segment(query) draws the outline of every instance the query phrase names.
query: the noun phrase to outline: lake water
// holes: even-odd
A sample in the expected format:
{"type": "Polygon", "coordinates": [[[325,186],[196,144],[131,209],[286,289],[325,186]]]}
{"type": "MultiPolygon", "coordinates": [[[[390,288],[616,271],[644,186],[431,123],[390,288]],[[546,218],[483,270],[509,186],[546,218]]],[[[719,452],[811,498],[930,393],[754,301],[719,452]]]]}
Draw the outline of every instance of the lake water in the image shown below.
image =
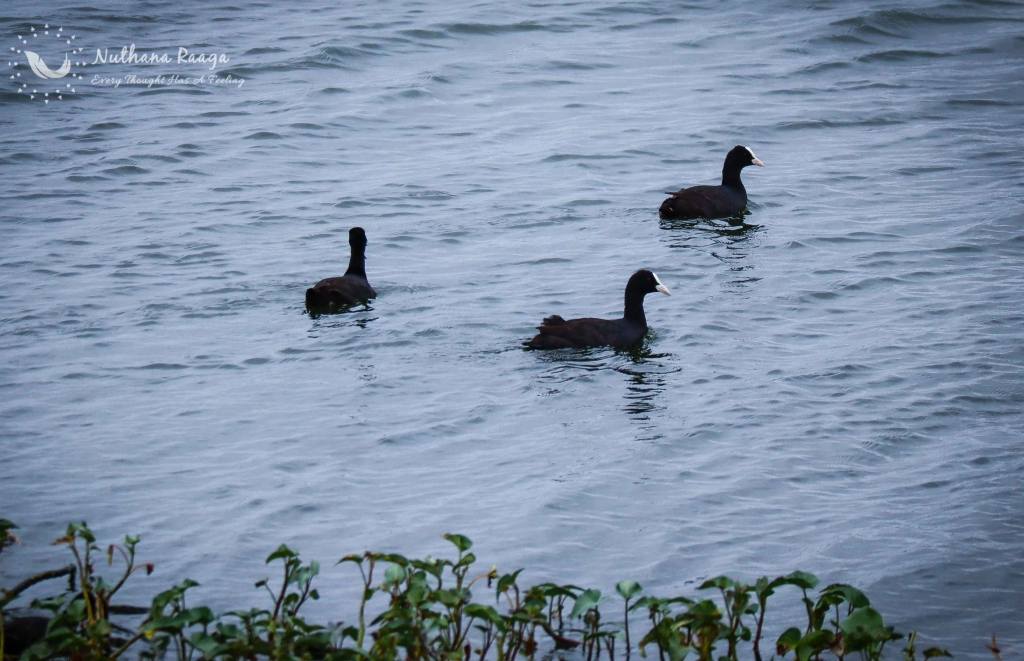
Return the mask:
{"type": "MultiPolygon", "coordinates": [[[[21,524],[24,545],[4,555],[3,582],[65,561],[47,545],[68,520],[88,519],[103,540],[141,533],[140,556],[159,566],[130,593],[139,599],[188,575],[204,584],[197,597],[222,609],[257,603],[264,556],[283,541],[326,563],[366,547],[421,554],[446,552],[445,531],[470,535],[483,565],[526,569],[525,582],[553,580],[611,590],[616,580],[634,577],[653,593],[692,593],[694,580],[723,573],[747,579],[801,569],[862,586],[892,623],[965,658],[990,658],[982,644],[995,632],[1008,651],[1024,645],[1024,348],[1024,3],[1003,1],[886,3],[772,1],[756,5],[712,3],[234,3],[110,2],[98,7],[5,2],[0,11],[4,74],[0,84],[0,514],[21,524]],[[656,271],[673,295],[647,297],[650,342],[641,354],[526,352],[519,347],[545,315],[616,317],[628,274],[642,266],[656,271]],[[749,146],[768,167],[744,170],[751,210],[746,227],[658,221],[662,191],[718,180],[725,153],[737,143],[749,146]],[[367,276],[380,295],[370,309],[312,319],[302,310],[305,287],[346,269],[350,226],[367,230],[367,276]],[[210,75],[209,64],[177,63],[178,48],[228,56],[213,72],[245,83],[92,84],[96,78],[210,75]],[[53,71],[72,47],[72,77],[44,82],[8,47],[35,45],[53,71]],[[93,63],[97,50],[132,45],[141,53],[172,53],[168,64],[93,63]]],[[[358,584],[350,568],[328,568],[319,580],[325,602],[340,603],[358,584]]],[[[795,595],[779,596],[780,611],[798,615],[795,595]]]]}

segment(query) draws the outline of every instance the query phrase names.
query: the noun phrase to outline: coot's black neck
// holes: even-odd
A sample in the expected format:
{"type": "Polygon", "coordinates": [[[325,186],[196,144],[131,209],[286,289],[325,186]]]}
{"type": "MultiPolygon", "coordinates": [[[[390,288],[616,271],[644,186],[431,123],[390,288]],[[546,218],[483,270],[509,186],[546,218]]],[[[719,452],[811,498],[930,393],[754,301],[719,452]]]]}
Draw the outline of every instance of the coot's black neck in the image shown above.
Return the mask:
{"type": "Polygon", "coordinates": [[[365,268],[365,246],[356,244],[351,246],[351,253],[349,265],[345,275],[357,276],[366,279],[365,268]]]}
{"type": "Polygon", "coordinates": [[[646,327],[646,319],[643,304],[646,293],[640,284],[631,281],[627,285],[625,295],[624,318],[628,320],[642,325],[646,327]]]}
{"type": "Polygon", "coordinates": [[[737,189],[746,192],[740,178],[740,173],[743,167],[727,159],[722,172],[722,185],[737,189]]]}

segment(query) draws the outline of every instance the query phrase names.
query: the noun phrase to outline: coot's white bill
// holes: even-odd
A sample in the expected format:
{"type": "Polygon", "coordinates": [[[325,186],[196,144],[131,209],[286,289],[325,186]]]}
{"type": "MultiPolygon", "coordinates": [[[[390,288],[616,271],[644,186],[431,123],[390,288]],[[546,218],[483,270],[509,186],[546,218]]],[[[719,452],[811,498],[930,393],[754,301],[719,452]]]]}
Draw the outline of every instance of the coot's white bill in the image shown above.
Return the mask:
{"type": "Polygon", "coordinates": [[[652,272],[652,274],[657,284],[656,286],[656,290],[666,295],[671,296],[669,289],[663,284],[661,282],[657,275],[652,272]]]}

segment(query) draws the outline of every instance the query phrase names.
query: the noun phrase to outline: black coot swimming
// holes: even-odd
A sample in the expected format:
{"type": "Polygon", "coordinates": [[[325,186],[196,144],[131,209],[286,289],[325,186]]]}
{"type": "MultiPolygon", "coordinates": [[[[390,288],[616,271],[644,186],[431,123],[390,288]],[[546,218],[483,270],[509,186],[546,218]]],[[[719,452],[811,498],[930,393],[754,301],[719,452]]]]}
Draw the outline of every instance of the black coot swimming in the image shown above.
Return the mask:
{"type": "Polygon", "coordinates": [[[740,179],[740,173],[743,168],[750,165],[765,166],[749,148],[738,145],[728,153],[722,170],[722,184],[718,186],[701,185],[682,189],[676,192],[667,192],[671,197],[663,202],[659,210],[660,217],[668,219],[723,218],[735,216],[745,209],[747,201],[746,191],[740,179]]]}
{"type": "Polygon", "coordinates": [[[376,297],[376,293],[368,283],[365,272],[365,249],[367,242],[364,230],[359,227],[354,227],[349,230],[350,260],[348,268],[343,276],[323,279],[307,290],[305,296],[306,308],[310,311],[329,311],[363,302],[376,297]]]}
{"type": "Polygon", "coordinates": [[[583,318],[567,320],[557,315],[546,317],[538,328],[540,332],[525,345],[529,348],[538,349],[579,348],[601,346],[610,346],[616,349],[628,348],[644,337],[648,327],[644,313],[643,302],[645,295],[657,291],[670,296],[668,288],[664,286],[653,272],[643,269],[632,274],[626,286],[624,314],[622,319],[611,320],[592,318],[583,318]]]}

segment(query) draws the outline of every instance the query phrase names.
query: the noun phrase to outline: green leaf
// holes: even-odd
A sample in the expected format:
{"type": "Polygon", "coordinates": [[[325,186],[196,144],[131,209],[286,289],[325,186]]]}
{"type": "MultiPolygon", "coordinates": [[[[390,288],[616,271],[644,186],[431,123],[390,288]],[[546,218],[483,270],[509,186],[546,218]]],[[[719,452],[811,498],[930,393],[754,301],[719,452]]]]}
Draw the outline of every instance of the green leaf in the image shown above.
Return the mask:
{"type": "Polygon", "coordinates": [[[102,636],[104,637],[109,635],[112,629],[110,622],[106,619],[99,619],[89,628],[94,635],[102,636]]]}
{"type": "Polygon", "coordinates": [[[453,609],[462,603],[463,598],[465,594],[465,589],[461,590],[454,588],[446,589],[436,590],[433,595],[435,599],[443,605],[453,609]]]}
{"type": "Polygon", "coordinates": [[[391,564],[385,569],[384,580],[384,584],[397,584],[404,580],[406,576],[406,568],[396,564],[391,564]]]}
{"type": "Polygon", "coordinates": [[[454,545],[461,554],[467,551],[473,546],[472,542],[468,537],[458,534],[449,533],[442,536],[454,545]]]}
{"type": "Polygon", "coordinates": [[[361,564],[364,559],[363,556],[358,555],[354,554],[350,554],[345,556],[338,560],[336,564],[340,565],[341,564],[347,562],[351,562],[357,564],[361,564]]]}
{"type": "Polygon", "coordinates": [[[204,657],[209,658],[214,658],[219,647],[220,647],[216,639],[202,632],[198,632],[191,636],[190,641],[194,647],[202,652],[204,657]]]}
{"type": "Polygon", "coordinates": [[[579,616],[598,605],[601,599],[601,591],[594,589],[588,589],[576,597],[574,605],[569,617],[574,618],[579,616]]]}
{"type": "Polygon", "coordinates": [[[409,559],[402,555],[393,553],[383,554],[377,559],[382,560],[403,566],[407,566],[411,564],[409,559]]]}
{"type": "Polygon", "coordinates": [[[498,597],[514,584],[518,576],[524,569],[519,569],[509,574],[503,575],[498,579],[496,589],[496,597],[498,597]]]}
{"type": "Polygon", "coordinates": [[[466,605],[463,611],[467,617],[475,618],[488,621],[492,624],[500,631],[505,631],[507,628],[507,624],[500,614],[492,606],[471,603],[466,605]]]}
{"type": "Polygon", "coordinates": [[[849,604],[854,608],[858,608],[870,606],[870,601],[864,593],[855,587],[845,584],[832,584],[822,589],[819,597],[819,601],[826,596],[835,595],[841,597],[844,602],[849,604]]]}
{"type": "Polygon", "coordinates": [[[211,624],[216,618],[210,608],[203,606],[193,607],[182,612],[181,615],[187,618],[188,624],[211,624]]]}
{"type": "Polygon", "coordinates": [[[941,648],[935,647],[924,649],[923,654],[924,659],[929,659],[937,657],[948,657],[952,658],[953,655],[946,650],[941,648]]]}
{"type": "Polygon", "coordinates": [[[779,637],[777,641],[777,651],[779,655],[784,655],[795,647],[802,637],[800,630],[794,627],[791,627],[783,632],[779,637]]]}
{"type": "Polygon", "coordinates": [[[802,589],[809,590],[814,588],[819,584],[819,579],[812,574],[800,571],[795,571],[783,578],[786,584],[794,585],[802,589]]]}
{"type": "Polygon", "coordinates": [[[297,557],[297,554],[286,545],[282,544],[272,553],[266,558],[266,564],[268,564],[274,560],[283,558],[288,559],[297,557]]]}
{"type": "Polygon", "coordinates": [[[725,576],[719,576],[708,580],[707,580],[697,588],[701,590],[712,588],[726,589],[735,585],[735,581],[725,576]]]}
{"type": "Polygon", "coordinates": [[[621,597],[627,601],[641,593],[642,589],[641,585],[635,580],[628,579],[620,582],[616,585],[616,590],[621,597]]]}
{"type": "Polygon", "coordinates": [[[884,628],[883,616],[871,607],[863,607],[854,610],[847,618],[840,622],[839,626],[845,636],[852,637],[869,636],[873,638],[878,636],[884,628]]]}
{"type": "Polygon", "coordinates": [[[69,524],[66,531],[67,536],[73,539],[76,537],[80,538],[91,544],[95,542],[95,537],[85,521],[80,521],[82,522],[69,524]]]}
{"type": "Polygon", "coordinates": [[[874,650],[885,642],[903,637],[895,632],[892,627],[885,626],[881,615],[871,607],[864,607],[855,610],[844,620],[839,625],[844,637],[844,648],[848,651],[874,650]]]}
{"type": "Polygon", "coordinates": [[[820,652],[829,646],[834,637],[834,633],[829,630],[813,631],[805,636],[796,644],[795,649],[798,661],[807,661],[811,656],[820,652]]]}
{"type": "Polygon", "coordinates": [[[562,586],[550,583],[545,583],[534,587],[540,590],[545,597],[559,597],[561,596],[574,598],[581,590],[575,586],[570,585],[562,586]]]}

